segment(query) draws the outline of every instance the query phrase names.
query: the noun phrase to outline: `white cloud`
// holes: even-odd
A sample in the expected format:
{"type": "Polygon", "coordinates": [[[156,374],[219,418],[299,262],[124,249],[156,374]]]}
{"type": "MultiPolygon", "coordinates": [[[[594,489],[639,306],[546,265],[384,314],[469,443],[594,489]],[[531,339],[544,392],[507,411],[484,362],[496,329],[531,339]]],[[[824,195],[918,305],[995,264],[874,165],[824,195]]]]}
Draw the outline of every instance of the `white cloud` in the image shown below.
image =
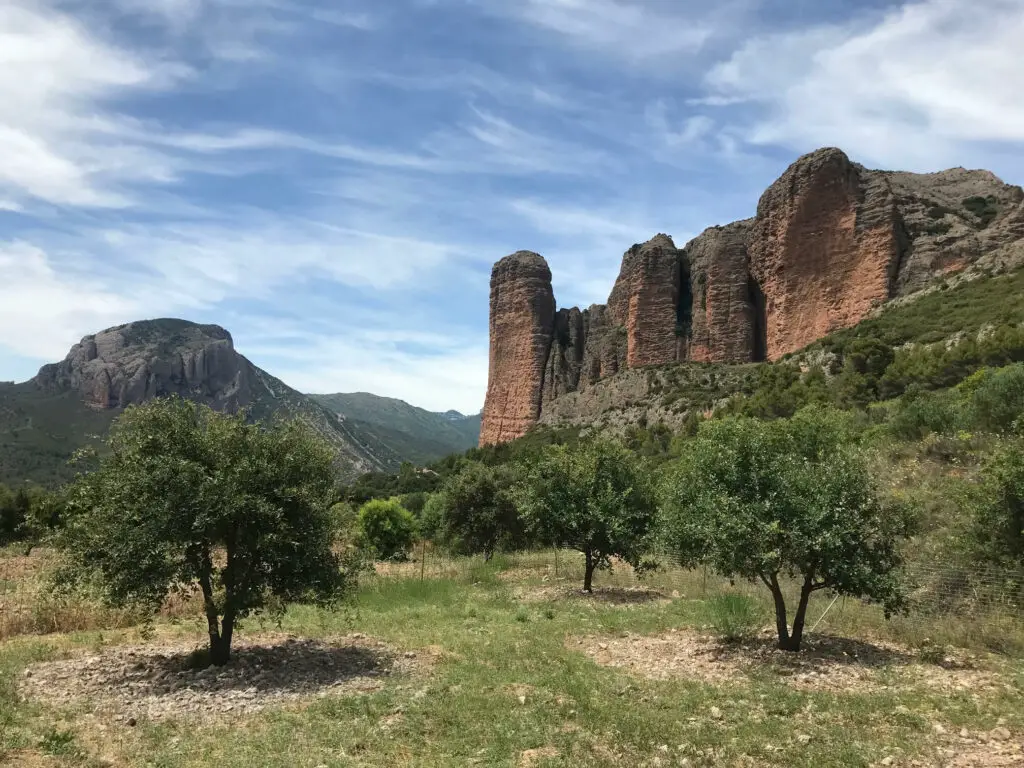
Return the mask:
{"type": "Polygon", "coordinates": [[[666,12],[665,5],[642,0],[523,0],[519,2],[504,0],[476,0],[485,10],[522,21],[536,27],[564,36],[568,41],[589,48],[612,52],[618,58],[641,60],[658,58],[668,54],[691,53],[699,50],[714,33],[716,12],[708,10],[709,4],[677,3],[671,12],[666,12]]]}
{"type": "Polygon", "coordinates": [[[1020,49],[1024,34],[1024,4],[1017,0],[925,0],[909,3],[882,16],[841,26],[827,26],[753,39],[708,74],[709,103],[729,104],[741,99],[754,106],[758,115],[745,129],[745,140],[755,144],[776,144],[803,151],[821,145],[839,145],[856,156],[891,167],[929,168],[961,163],[970,144],[989,142],[1024,142],[1024,77],[1020,49]]]}
{"type": "Polygon", "coordinates": [[[123,207],[129,200],[120,188],[123,183],[165,181],[170,174],[163,158],[138,146],[120,147],[116,142],[95,140],[110,123],[104,105],[107,100],[125,92],[160,89],[182,73],[182,68],[164,64],[150,65],[92,35],[73,18],[56,12],[41,0],[9,0],[0,7],[0,193],[17,202],[32,198],[62,205],[123,207]]]}
{"type": "Polygon", "coordinates": [[[110,290],[97,281],[76,273],[66,264],[55,264],[41,249],[24,242],[0,243],[0,319],[0,345],[18,354],[48,362],[63,358],[70,346],[87,333],[145,315],[143,304],[129,297],[110,290]]]}
{"type": "Polygon", "coordinates": [[[486,336],[468,340],[463,336],[440,337],[434,334],[427,340],[432,348],[430,354],[406,351],[405,344],[418,342],[417,334],[399,328],[380,331],[367,335],[354,326],[349,333],[311,336],[306,332],[300,344],[286,338],[258,341],[252,344],[239,343],[241,352],[256,360],[272,361],[272,373],[302,392],[321,393],[368,391],[378,395],[398,398],[430,410],[442,411],[454,408],[466,413],[474,413],[480,410],[486,388],[488,351],[486,336]]]}

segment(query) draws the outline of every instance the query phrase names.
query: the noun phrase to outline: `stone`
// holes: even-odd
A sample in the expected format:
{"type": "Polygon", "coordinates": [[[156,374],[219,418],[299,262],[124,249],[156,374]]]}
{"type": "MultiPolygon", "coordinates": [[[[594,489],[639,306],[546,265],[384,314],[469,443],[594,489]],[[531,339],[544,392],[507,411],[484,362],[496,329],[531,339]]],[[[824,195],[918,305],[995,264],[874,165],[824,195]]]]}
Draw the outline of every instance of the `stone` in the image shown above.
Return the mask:
{"type": "Polygon", "coordinates": [[[1000,741],[1008,741],[1012,736],[1011,732],[1005,726],[999,726],[990,731],[990,735],[993,740],[1000,741]]]}
{"type": "Polygon", "coordinates": [[[804,734],[798,734],[797,737],[797,742],[802,745],[806,746],[811,742],[812,738],[810,735],[804,734]]]}
{"type": "Polygon", "coordinates": [[[490,328],[489,381],[482,419],[480,445],[486,445],[505,442],[521,436],[536,422],[540,413],[544,373],[553,338],[555,318],[555,303],[551,283],[551,273],[545,260],[537,253],[521,251],[501,259],[493,268],[490,287],[490,328]]]}
{"type": "MultiPolygon", "coordinates": [[[[905,297],[929,285],[934,278],[973,266],[999,270],[1024,263],[1024,189],[1004,183],[991,173],[960,168],[929,174],[869,170],[851,161],[840,149],[824,148],[799,158],[761,195],[754,218],[710,228],[680,249],[666,233],[628,249],[606,305],[556,309],[548,264],[537,254],[524,250],[499,261],[492,272],[489,381],[480,441],[483,446],[520,437],[537,422],[589,426],[610,408],[605,396],[643,402],[648,393],[639,382],[628,382],[621,391],[595,392],[593,402],[561,404],[628,370],[676,362],[756,362],[779,359],[835,330],[856,324],[890,300],[905,297]]],[[[647,414],[638,409],[632,420],[647,414]]]]}
{"type": "Polygon", "coordinates": [[[231,334],[220,326],[199,324],[180,319],[166,318],[127,323],[85,337],[58,363],[44,365],[27,386],[52,394],[76,393],[88,408],[114,417],[121,409],[160,397],[177,395],[229,414],[245,408],[256,418],[267,418],[278,414],[290,416],[305,415],[313,426],[337,451],[338,469],[345,478],[353,478],[362,472],[385,469],[393,458],[382,459],[330,411],[266,373],[235,350],[231,334]]]}
{"type": "Polygon", "coordinates": [[[891,766],[895,764],[895,758],[891,756],[886,756],[881,762],[881,766],[891,766]]]}
{"type": "Polygon", "coordinates": [[[721,710],[716,706],[712,706],[709,710],[709,714],[712,719],[718,720],[723,718],[723,714],[721,710]]]}

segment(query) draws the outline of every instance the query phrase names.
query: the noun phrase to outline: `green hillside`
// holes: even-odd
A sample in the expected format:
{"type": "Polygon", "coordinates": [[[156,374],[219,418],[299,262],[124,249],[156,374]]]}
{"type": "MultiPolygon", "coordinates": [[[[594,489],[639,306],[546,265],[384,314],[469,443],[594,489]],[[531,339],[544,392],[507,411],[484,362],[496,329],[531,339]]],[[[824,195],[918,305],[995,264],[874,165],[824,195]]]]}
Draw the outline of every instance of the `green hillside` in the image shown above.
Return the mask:
{"type": "Polygon", "coordinates": [[[480,415],[464,416],[455,412],[437,413],[413,406],[399,399],[382,397],[368,393],[309,395],[311,399],[348,420],[359,423],[361,429],[402,459],[417,464],[425,464],[452,453],[461,452],[476,445],[479,439],[480,415]]]}

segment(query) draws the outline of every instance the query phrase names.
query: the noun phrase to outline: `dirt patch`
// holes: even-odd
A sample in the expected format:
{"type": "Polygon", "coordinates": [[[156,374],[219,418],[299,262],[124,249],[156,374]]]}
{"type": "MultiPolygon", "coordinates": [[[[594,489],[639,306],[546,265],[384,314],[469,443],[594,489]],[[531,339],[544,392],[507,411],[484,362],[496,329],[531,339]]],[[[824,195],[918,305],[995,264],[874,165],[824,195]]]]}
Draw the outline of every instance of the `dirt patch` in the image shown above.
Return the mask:
{"type": "Polygon", "coordinates": [[[949,658],[944,666],[923,664],[909,651],[890,644],[875,644],[820,635],[804,641],[804,650],[797,654],[777,650],[773,636],[763,635],[739,644],[727,644],[716,638],[681,630],[673,630],[658,636],[628,635],[624,637],[600,637],[568,638],[567,646],[583,652],[601,665],[622,668],[651,679],[671,679],[686,678],[718,683],[756,675],[776,675],[793,687],[808,690],[859,691],[882,690],[890,686],[885,677],[895,672],[901,683],[914,682],[945,690],[974,690],[1005,688],[997,674],[975,668],[970,660],[949,658]]]}
{"type": "Polygon", "coordinates": [[[545,761],[557,758],[560,754],[556,748],[549,746],[526,750],[519,754],[518,768],[536,768],[544,763],[545,761]]]}
{"type": "Polygon", "coordinates": [[[138,718],[201,717],[255,713],[269,706],[321,696],[365,693],[380,689],[387,674],[405,673],[430,663],[430,656],[399,652],[360,634],[314,641],[285,635],[267,635],[237,642],[231,663],[221,668],[191,669],[188,661],[198,646],[194,642],[173,644],[113,647],[97,654],[28,666],[19,685],[23,694],[57,706],[88,705],[130,725],[138,718]]]}
{"type": "Polygon", "coordinates": [[[645,587],[596,587],[592,593],[585,593],[575,585],[555,584],[535,587],[526,587],[516,590],[515,595],[517,599],[526,602],[549,602],[567,600],[574,600],[620,606],[662,604],[670,602],[671,598],[663,592],[645,587]]]}

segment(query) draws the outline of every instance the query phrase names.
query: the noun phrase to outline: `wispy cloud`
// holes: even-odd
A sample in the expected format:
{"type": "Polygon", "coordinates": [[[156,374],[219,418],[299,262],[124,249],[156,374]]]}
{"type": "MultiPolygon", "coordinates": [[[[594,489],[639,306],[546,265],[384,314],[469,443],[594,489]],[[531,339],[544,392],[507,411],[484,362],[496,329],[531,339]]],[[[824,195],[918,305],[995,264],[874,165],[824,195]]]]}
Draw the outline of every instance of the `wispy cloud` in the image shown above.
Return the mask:
{"type": "Polygon", "coordinates": [[[1020,42],[1024,37],[1024,5],[1014,0],[980,0],[968,4],[944,0],[922,0],[891,10],[883,15],[755,38],[708,74],[709,104],[731,105],[743,101],[755,111],[744,132],[747,142],[763,145],[775,144],[803,150],[824,144],[840,145],[861,158],[890,166],[932,170],[941,165],[961,164],[967,154],[978,155],[976,142],[1024,142],[1024,104],[1017,95],[1024,92],[1024,69],[1020,65],[1020,42]]]}

